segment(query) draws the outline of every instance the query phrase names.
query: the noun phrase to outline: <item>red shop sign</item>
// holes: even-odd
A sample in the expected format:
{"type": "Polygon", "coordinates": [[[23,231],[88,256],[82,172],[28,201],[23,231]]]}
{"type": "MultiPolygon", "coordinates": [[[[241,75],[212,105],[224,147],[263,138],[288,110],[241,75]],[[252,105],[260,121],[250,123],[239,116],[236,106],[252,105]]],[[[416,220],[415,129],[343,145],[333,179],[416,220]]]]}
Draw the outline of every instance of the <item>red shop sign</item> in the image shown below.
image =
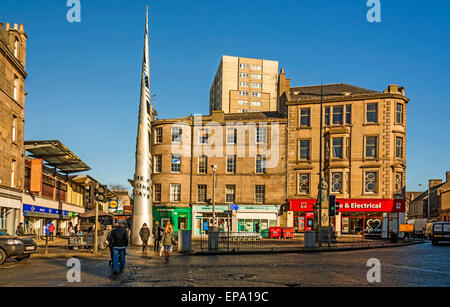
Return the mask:
{"type": "Polygon", "coordinates": [[[405,200],[387,199],[338,199],[337,201],[339,204],[339,211],[344,212],[406,212],[405,200]]]}
{"type": "MultiPolygon", "coordinates": [[[[387,199],[337,199],[341,212],[406,212],[405,200],[387,199]]],[[[316,202],[316,199],[292,199],[288,201],[289,207],[289,211],[304,212],[312,212],[314,211],[313,207],[316,202]]]]}
{"type": "Polygon", "coordinates": [[[288,200],[289,206],[289,211],[304,212],[310,212],[314,211],[313,207],[316,202],[316,200],[314,199],[290,199],[292,200],[288,200]]]}

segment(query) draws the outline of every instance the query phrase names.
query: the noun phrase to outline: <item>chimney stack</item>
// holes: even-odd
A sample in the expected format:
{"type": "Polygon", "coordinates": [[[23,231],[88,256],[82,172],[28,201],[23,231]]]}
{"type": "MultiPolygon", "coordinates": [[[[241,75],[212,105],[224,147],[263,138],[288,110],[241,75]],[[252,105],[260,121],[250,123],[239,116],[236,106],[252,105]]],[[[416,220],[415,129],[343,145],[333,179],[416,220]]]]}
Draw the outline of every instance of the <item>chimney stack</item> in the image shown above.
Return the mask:
{"type": "Polygon", "coordinates": [[[429,189],[430,189],[441,184],[442,184],[443,181],[440,179],[433,179],[429,180],[429,189]]]}
{"type": "Polygon", "coordinates": [[[450,182],[450,171],[447,171],[446,174],[446,182],[450,182]]]}

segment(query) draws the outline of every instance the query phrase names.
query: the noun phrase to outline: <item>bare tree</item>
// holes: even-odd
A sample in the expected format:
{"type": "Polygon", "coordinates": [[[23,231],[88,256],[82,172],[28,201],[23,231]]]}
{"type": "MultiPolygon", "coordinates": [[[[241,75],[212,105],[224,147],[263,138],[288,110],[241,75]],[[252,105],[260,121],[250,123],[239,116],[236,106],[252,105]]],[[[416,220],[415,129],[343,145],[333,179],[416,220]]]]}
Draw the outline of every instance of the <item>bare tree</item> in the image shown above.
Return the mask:
{"type": "Polygon", "coordinates": [[[120,184],[109,184],[109,189],[113,191],[127,190],[127,189],[124,185],[120,184]]]}

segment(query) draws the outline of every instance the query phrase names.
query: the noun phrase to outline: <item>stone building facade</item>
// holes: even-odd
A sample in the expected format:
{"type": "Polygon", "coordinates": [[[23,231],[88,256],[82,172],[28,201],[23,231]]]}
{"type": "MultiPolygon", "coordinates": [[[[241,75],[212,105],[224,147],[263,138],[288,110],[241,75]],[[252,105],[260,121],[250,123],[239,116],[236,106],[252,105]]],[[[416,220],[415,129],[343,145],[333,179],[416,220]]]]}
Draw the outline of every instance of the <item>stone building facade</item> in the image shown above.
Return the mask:
{"type": "MultiPolygon", "coordinates": [[[[300,87],[290,87],[290,83],[282,70],[280,76],[279,109],[288,119],[288,208],[287,225],[294,225],[297,229],[304,230],[318,197],[320,145],[322,139],[323,177],[327,184],[326,193],[335,195],[340,203],[340,213],[330,221],[337,231],[346,234],[369,235],[385,235],[389,232],[398,229],[399,222],[404,218],[405,204],[406,138],[406,112],[409,99],[405,97],[404,88],[391,84],[383,93],[346,84],[336,84],[300,87]],[[323,118],[321,119],[321,96],[323,109],[323,118]],[[321,121],[323,129],[321,138],[320,131],[321,121]]],[[[327,203],[323,203],[322,224],[328,226],[327,203]]]]}
{"type": "Polygon", "coordinates": [[[24,134],[24,116],[25,98],[26,94],[25,89],[25,80],[27,76],[25,69],[26,61],[26,42],[28,37],[24,30],[23,26],[15,24],[12,28],[9,23],[4,24],[0,22],[0,228],[9,233],[14,233],[19,221],[21,202],[21,193],[23,189],[24,169],[24,146],[23,142],[24,134]]]}
{"type": "Polygon", "coordinates": [[[226,114],[221,111],[214,111],[212,115],[156,120],[152,122],[153,136],[152,153],[154,166],[152,179],[154,188],[153,213],[154,219],[163,225],[169,219],[177,229],[192,229],[194,236],[205,232],[212,219],[213,213],[213,175],[216,181],[215,188],[215,211],[219,227],[223,230],[254,232],[259,225],[261,232],[278,224],[278,209],[286,200],[286,119],[277,112],[266,112],[242,114],[226,114]],[[229,217],[226,213],[234,204],[240,208],[229,217]],[[211,166],[216,166],[215,172],[211,166]]]}

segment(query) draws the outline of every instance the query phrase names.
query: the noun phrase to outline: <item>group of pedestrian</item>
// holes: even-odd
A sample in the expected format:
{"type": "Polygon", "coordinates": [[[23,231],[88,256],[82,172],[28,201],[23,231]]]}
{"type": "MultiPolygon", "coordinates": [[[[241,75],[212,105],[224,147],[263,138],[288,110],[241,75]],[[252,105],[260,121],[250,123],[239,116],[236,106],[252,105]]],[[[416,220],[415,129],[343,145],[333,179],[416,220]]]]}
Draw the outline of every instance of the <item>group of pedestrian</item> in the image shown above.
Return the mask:
{"type": "MultiPolygon", "coordinates": [[[[128,231],[124,228],[124,224],[119,222],[114,225],[114,229],[110,231],[107,237],[109,244],[111,259],[109,262],[113,269],[113,273],[116,275],[123,271],[125,267],[125,256],[129,241],[128,231]]],[[[154,251],[162,250],[165,257],[165,261],[169,261],[170,253],[175,242],[174,235],[174,229],[171,223],[167,222],[166,226],[162,229],[159,224],[159,222],[155,222],[153,229],[154,251]]],[[[147,224],[145,222],[140,230],[139,234],[143,244],[142,251],[145,252],[148,246],[148,242],[150,238],[150,230],[147,224]]]]}

